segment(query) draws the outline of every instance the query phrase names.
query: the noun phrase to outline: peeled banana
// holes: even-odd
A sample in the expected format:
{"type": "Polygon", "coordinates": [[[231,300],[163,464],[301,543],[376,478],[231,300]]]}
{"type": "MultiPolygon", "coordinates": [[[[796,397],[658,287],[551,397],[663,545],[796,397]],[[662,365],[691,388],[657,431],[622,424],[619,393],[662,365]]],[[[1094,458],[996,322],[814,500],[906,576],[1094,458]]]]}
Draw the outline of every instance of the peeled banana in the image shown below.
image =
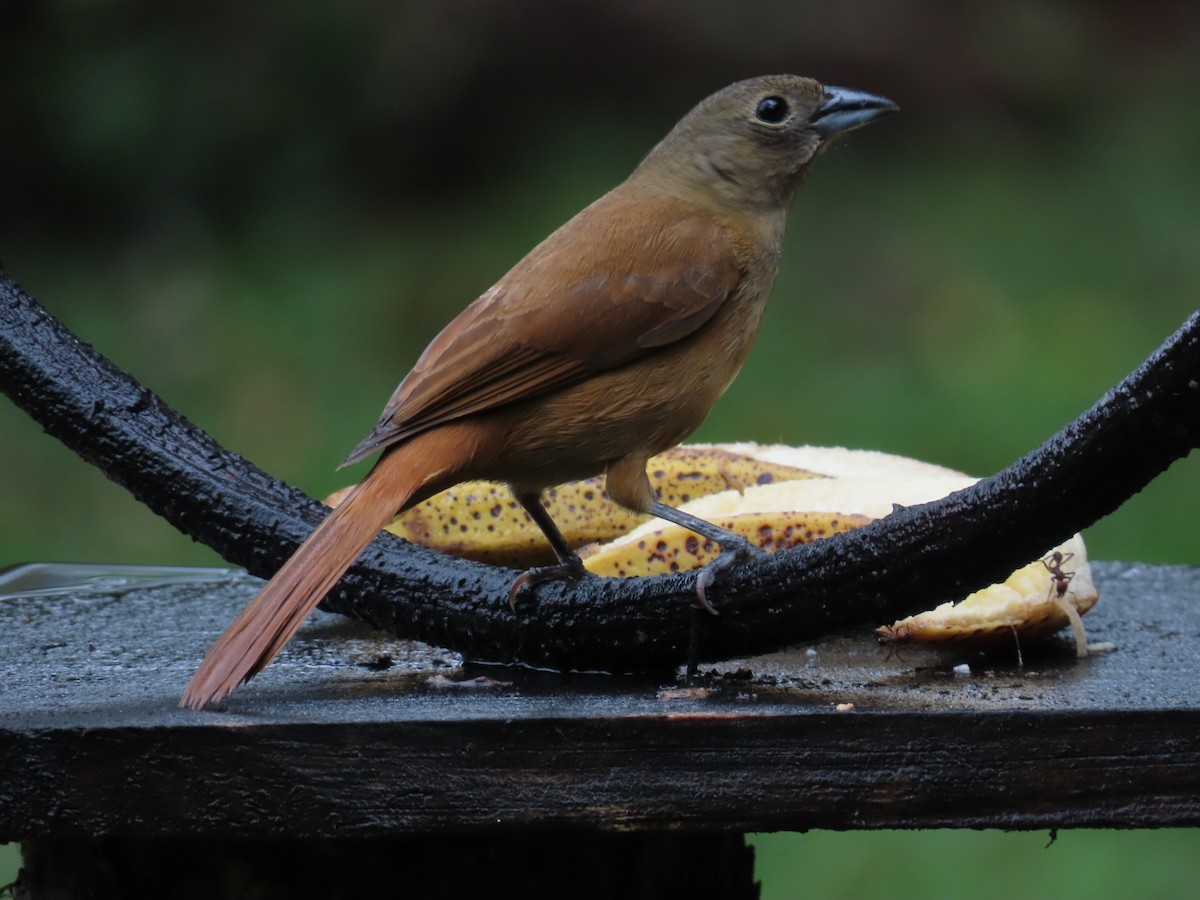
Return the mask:
{"type": "MultiPolygon", "coordinates": [[[[861,526],[892,511],[895,505],[911,505],[935,500],[972,484],[975,479],[939,466],[872,451],[743,443],[681,446],[651,459],[647,472],[662,501],[735,532],[770,552],[861,526]]],[[[1078,655],[1087,655],[1086,637],[1079,617],[1098,600],[1082,538],[1078,535],[1013,573],[1004,583],[984,588],[963,599],[876,629],[883,642],[979,641],[1016,633],[1030,638],[1072,626],[1078,655]]],[[[600,477],[549,490],[544,498],[548,511],[591,572],[609,576],[654,575],[697,568],[714,559],[721,550],[696,534],[673,524],[630,513],[606,498],[600,477]]],[[[471,481],[439,494],[393,520],[387,529],[405,538],[459,556],[519,569],[553,560],[543,535],[503,485],[471,481]]],[[[335,506],[348,489],[326,500],[335,506]]]]}

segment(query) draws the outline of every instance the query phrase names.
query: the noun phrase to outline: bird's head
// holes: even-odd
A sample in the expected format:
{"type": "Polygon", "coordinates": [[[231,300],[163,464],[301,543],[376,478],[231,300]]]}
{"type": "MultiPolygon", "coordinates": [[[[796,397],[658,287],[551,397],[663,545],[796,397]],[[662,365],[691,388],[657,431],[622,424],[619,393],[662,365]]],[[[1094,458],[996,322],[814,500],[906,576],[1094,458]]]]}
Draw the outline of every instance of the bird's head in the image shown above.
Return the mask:
{"type": "Polygon", "coordinates": [[[896,104],[884,97],[849,89],[822,85],[814,79],[791,75],[771,75],[738,82],[706,98],[687,114],[645,159],[634,175],[734,210],[786,211],[809,165],[834,137],[896,110],[896,104]]]}

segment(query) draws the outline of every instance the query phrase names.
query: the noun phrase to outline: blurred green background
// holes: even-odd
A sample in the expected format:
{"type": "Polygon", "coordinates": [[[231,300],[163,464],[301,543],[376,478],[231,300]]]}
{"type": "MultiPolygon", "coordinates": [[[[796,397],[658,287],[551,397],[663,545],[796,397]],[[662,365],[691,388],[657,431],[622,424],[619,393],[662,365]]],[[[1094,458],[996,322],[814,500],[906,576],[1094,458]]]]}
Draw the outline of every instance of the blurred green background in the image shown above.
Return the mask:
{"type": "MultiPolygon", "coordinates": [[[[695,438],[833,444],[888,450],[987,475],[1042,441],[1133,368],[1196,307],[1200,276],[1200,7],[1183,2],[949,4],[860,0],[824,5],[789,2],[530,2],[207,4],[10,0],[0,5],[0,106],[4,111],[0,259],[11,274],[79,334],[237,452],[319,496],[359,474],[334,472],[433,333],[548,231],[620,179],[695,101],[736,78],[787,70],[891,96],[903,113],[849,138],[821,161],[799,199],[767,324],[745,371],[695,438]]],[[[0,564],[39,560],[203,565],[220,561],[152,516],[6,403],[0,405],[0,461],[9,480],[0,508],[0,564]]],[[[760,848],[766,896],[787,896],[822,872],[821,894],[951,896],[957,892],[929,874],[952,859],[995,860],[1033,897],[1115,858],[1140,867],[1146,836],[1075,833],[1042,853],[1043,835],[819,835],[768,838],[760,848]]],[[[1200,555],[1187,512],[1200,496],[1200,468],[1185,460],[1087,535],[1092,557],[1197,564],[1200,555]]],[[[1194,831],[1155,834],[1160,875],[1190,890],[1194,831]]],[[[1112,878],[1094,886],[1097,897],[1126,894],[1112,878]]]]}

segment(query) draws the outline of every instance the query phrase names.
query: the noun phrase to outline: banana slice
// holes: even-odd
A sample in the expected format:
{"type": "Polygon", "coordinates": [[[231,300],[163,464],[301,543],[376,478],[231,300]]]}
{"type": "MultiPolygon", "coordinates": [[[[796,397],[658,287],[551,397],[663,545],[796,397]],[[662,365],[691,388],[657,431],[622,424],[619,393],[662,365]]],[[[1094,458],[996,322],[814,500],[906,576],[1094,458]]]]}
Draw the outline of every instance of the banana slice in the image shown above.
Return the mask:
{"type": "Polygon", "coordinates": [[[1001,584],[992,585],[973,593],[961,601],[944,603],[931,610],[876,629],[881,640],[888,643],[1005,640],[1016,634],[1031,638],[1046,636],[1068,626],[1072,628],[1078,658],[1088,654],[1086,635],[1080,617],[1096,603],[1099,596],[1093,582],[1082,536],[1077,535],[1053,549],[1046,556],[1019,569],[1001,584]]]}

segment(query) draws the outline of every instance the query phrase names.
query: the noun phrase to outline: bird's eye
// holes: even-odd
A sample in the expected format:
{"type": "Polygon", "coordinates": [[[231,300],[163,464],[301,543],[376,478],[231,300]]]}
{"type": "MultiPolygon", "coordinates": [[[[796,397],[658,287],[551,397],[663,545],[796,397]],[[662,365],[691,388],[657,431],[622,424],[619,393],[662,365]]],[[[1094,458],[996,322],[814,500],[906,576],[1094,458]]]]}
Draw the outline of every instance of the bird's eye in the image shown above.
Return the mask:
{"type": "Polygon", "coordinates": [[[760,101],[756,109],[756,117],[761,121],[771,124],[777,124],[783,121],[790,112],[788,104],[784,99],[778,96],[769,96],[760,101]]]}

